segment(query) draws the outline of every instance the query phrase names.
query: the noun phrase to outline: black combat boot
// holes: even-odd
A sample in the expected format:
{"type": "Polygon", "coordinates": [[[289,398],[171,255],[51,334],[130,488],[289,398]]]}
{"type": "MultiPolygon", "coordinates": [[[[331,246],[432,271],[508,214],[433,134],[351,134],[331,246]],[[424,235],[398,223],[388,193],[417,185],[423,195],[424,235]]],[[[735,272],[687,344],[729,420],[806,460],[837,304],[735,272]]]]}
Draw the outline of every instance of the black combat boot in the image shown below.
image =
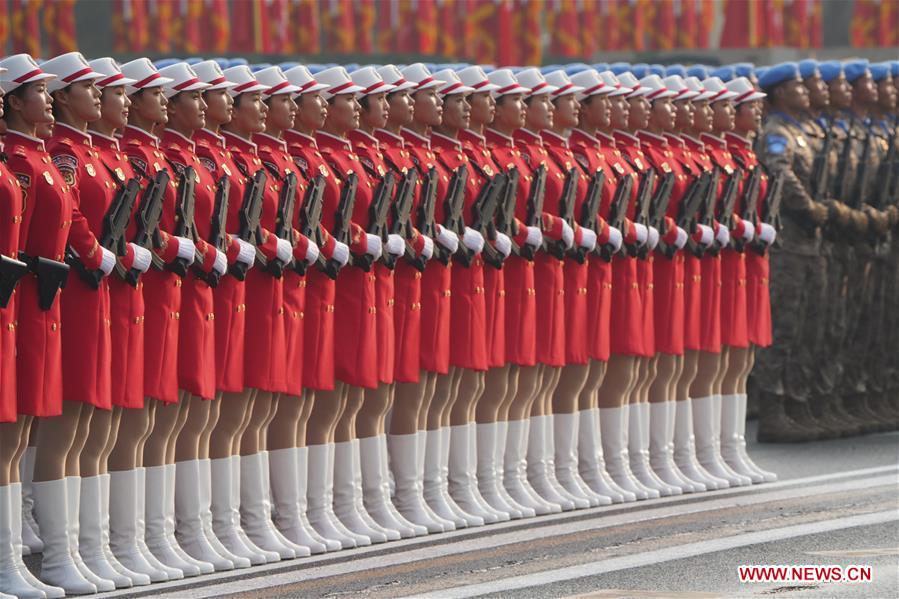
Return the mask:
{"type": "Polygon", "coordinates": [[[760,396],[759,409],[759,425],[757,438],[760,443],[793,443],[813,441],[818,438],[817,433],[805,427],[790,417],[784,409],[784,397],[762,392],[760,396]]]}

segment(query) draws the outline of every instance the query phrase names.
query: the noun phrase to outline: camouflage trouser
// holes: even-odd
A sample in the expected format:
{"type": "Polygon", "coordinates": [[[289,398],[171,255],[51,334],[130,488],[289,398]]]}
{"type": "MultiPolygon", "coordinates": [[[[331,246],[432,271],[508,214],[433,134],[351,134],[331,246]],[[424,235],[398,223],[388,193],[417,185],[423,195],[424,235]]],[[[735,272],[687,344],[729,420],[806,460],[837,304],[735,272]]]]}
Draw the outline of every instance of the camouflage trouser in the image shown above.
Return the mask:
{"type": "Polygon", "coordinates": [[[842,374],[842,357],[838,349],[844,345],[847,329],[846,283],[845,279],[847,266],[846,247],[828,240],[824,240],[821,253],[824,259],[826,273],[823,305],[819,308],[823,313],[821,321],[823,329],[822,333],[824,342],[817,350],[816,359],[819,366],[819,374],[811,383],[813,398],[829,398],[834,392],[842,374]]]}
{"type": "Polygon", "coordinates": [[[774,341],[772,346],[759,351],[754,371],[755,382],[760,390],[771,394],[782,395],[798,401],[807,401],[819,384],[818,379],[821,375],[821,365],[817,362],[822,348],[825,344],[826,312],[823,308],[827,300],[827,278],[825,258],[819,255],[806,255],[776,248],[771,254],[771,273],[770,282],[774,341]]]}
{"type": "Polygon", "coordinates": [[[885,348],[884,353],[887,365],[887,389],[890,396],[894,398],[899,397],[899,350],[897,350],[897,340],[899,340],[899,239],[893,238],[887,261],[888,265],[887,270],[888,283],[886,295],[886,326],[882,333],[882,338],[885,348]]]}
{"type": "Polygon", "coordinates": [[[876,270],[873,247],[864,243],[856,245],[853,253],[854,257],[848,271],[848,333],[843,360],[844,372],[840,382],[839,394],[844,397],[866,393],[869,371],[868,362],[872,331],[876,330],[877,317],[871,312],[874,306],[876,270]]]}

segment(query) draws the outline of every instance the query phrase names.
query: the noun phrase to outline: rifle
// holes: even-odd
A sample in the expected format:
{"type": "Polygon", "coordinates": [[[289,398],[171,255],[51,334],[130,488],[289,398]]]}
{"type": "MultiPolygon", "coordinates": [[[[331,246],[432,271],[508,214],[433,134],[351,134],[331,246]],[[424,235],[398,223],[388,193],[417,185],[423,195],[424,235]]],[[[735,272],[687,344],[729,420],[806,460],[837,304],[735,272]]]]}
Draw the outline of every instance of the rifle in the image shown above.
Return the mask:
{"type": "MultiPolygon", "coordinates": [[[[527,212],[525,224],[528,226],[542,227],[542,218],[547,170],[545,165],[540,165],[534,172],[532,177],[527,206],[527,212]]],[[[520,248],[520,255],[528,260],[533,261],[537,249],[526,244],[520,248]]]]}
{"type": "MultiPolygon", "coordinates": [[[[648,225],[661,231],[662,223],[667,213],[673,191],[676,175],[672,172],[668,172],[662,178],[651,201],[648,221],[648,225]]],[[[645,245],[641,250],[641,256],[645,258],[649,250],[645,245]]]]}
{"type": "MultiPolygon", "coordinates": [[[[279,203],[274,232],[277,237],[289,240],[293,247],[296,242],[293,235],[293,216],[296,200],[296,191],[298,184],[297,176],[292,172],[288,172],[284,176],[279,196],[279,203]]],[[[285,266],[280,260],[272,260],[266,266],[266,270],[276,278],[282,277],[285,266]]]]}
{"type": "MultiPolygon", "coordinates": [[[[350,240],[352,214],[354,209],[358,182],[358,176],[354,173],[349,173],[344,180],[335,219],[335,227],[332,235],[338,241],[348,245],[350,240]]],[[[332,279],[336,279],[341,267],[340,263],[333,258],[324,262],[322,267],[325,273],[332,279]]]]}
{"type": "MultiPolygon", "coordinates": [[[[735,203],[737,198],[739,185],[742,179],[742,169],[738,168],[731,173],[726,180],[718,213],[718,220],[721,226],[724,226],[729,232],[733,227],[733,222],[735,203]]],[[[715,247],[712,251],[715,256],[720,248],[715,247]]]]}
{"type": "MultiPolygon", "coordinates": [[[[325,175],[319,174],[307,186],[303,201],[303,210],[301,214],[301,234],[321,246],[321,238],[320,223],[322,204],[322,197],[325,187],[325,175]]],[[[305,275],[307,268],[305,260],[293,261],[293,270],[300,275],[305,275]]]]}
{"type": "MultiPolygon", "coordinates": [[[[477,199],[472,207],[473,215],[471,228],[479,233],[486,239],[489,228],[493,222],[499,201],[499,196],[503,192],[506,179],[504,174],[500,173],[487,179],[480,191],[477,199]]],[[[470,267],[474,259],[475,254],[461,244],[455,256],[456,260],[466,267],[470,267]]]]}
{"type": "MultiPolygon", "coordinates": [[[[434,212],[438,185],[438,175],[436,169],[432,166],[424,177],[421,193],[421,199],[418,210],[417,223],[417,228],[421,234],[434,238],[436,231],[434,212]]],[[[422,256],[415,256],[407,254],[406,259],[420,272],[424,271],[427,260],[422,256]]],[[[441,251],[435,243],[434,253],[441,251]]]]}
{"type": "Polygon", "coordinates": [[[839,200],[844,202],[851,207],[858,208],[851,197],[853,179],[850,172],[853,140],[852,133],[852,123],[850,122],[847,132],[847,136],[844,143],[837,165],[838,174],[836,182],[835,197],[839,200]]]}
{"type": "MultiPolygon", "coordinates": [[[[240,226],[238,236],[245,242],[258,246],[260,233],[260,225],[263,197],[267,180],[267,176],[264,169],[260,168],[252,177],[247,179],[244,195],[239,214],[240,226]]],[[[241,262],[236,262],[229,269],[229,273],[240,281],[244,281],[249,267],[241,262]]],[[[257,246],[257,258],[261,257],[257,246]]]]}
{"type": "MultiPolygon", "coordinates": [[[[559,213],[561,218],[572,227],[574,224],[574,208],[575,196],[577,192],[577,181],[579,172],[577,168],[571,168],[566,175],[559,201],[559,213]]],[[[546,242],[546,248],[549,253],[560,260],[564,259],[567,252],[564,241],[561,240],[553,242],[546,242]]]]}
{"type": "MultiPolygon", "coordinates": [[[[495,221],[490,227],[489,233],[491,239],[496,239],[497,233],[505,234],[512,240],[517,233],[517,222],[514,217],[517,203],[517,192],[519,177],[518,169],[513,166],[505,174],[506,180],[502,198],[502,204],[497,211],[495,221]]],[[[495,247],[485,244],[484,258],[486,262],[497,269],[501,268],[506,257],[497,251],[495,247]]],[[[514,241],[512,241],[513,251],[519,251],[514,241]]]]}
{"type": "MultiPolygon", "coordinates": [[[[135,177],[120,186],[103,219],[103,234],[97,241],[102,247],[113,252],[119,256],[125,256],[127,249],[127,243],[125,237],[135,201],[140,191],[140,184],[135,177]]],[[[82,261],[69,250],[66,257],[66,262],[75,269],[83,280],[93,289],[98,289],[101,281],[105,276],[100,269],[91,270],[87,269],[82,261]]]]}
{"type": "MultiPolygon", "coordinates": [[[[656,173],[654,169],[650,168],[645,171],[641,175],[637,194],[635,208],[635,222],[644,225],[648,225],[649,215],[649,207],[653,190],[655,185],[656,173]]],[[[633,246],[626,248],[627,253],[632,256],[641,256],[645,257],[645,252],[640,248],[633,246]]]]}
{"type": "MultiPolygon", "coordinates": [[[[411,236],[410,219],[413,206],[415,189],[418,175],[416,169],[409,169],[403,178],[396,195],[396,200],[392,205],[392,211],[393,223],[390,228],[390,232],[403,237],[405,245],[405,256],[412,257],[414,253],[408,241],[411,236]]],[[[389,254],[382,257],[384,265],[390,269],[395,268],[397,257],[389,254]]]]}
{"type": "MultiPolygon", "coordinates": [[[[784,176],[782,172],[777,172],[769,181],[762,214],[761,221],[772,226],[779,231],[782,229],[782,223],[780,215],[784,176]]],[[[763,243],[759,241],[755,241],[752,246],[754,250],[763,255],[767,250],[767,246],[763,243]]]]}
{"type": "MultiPolygon", "coordinates": [[[[681,202],[676,220],[677,226],[681,228],[688,233],[688,243],[691,250],[696,253],[695,245],[690,235],[695,229],[699,220],[696,216],[707,193],[707,189],[711,181],[711,171],[702,171],[698,177],[694,179],[681,202]]],[[[672,259],[677,251],[674,246],[667,246],[664,250],[665,257],[672,259]]]]}
{"type": "Polygon", "coordinates": [[[829,186],[829,156],[833,148],[835,132],[832,126],[826,133],[824,143],[819,151],[814,158],[811,171],[811,195],[817,202],[827,198],[829,186]]]}
{"type": "MultiPolygon", "coordinates": [[[[462,214],[464,206],[464,195],[469,171],[465,165],[461,165],[456,170],[449,184],[448,191],[444,202],[445,210],[443,227],[455,233],[461,237],[465,226],[462,214]]],[[[442,264],[448,265],[451,257],[449,252],[441,248],[435,248],[435,253],[442,264]]],[[[458,251],[461,252],[465,249],[460,246],[458,251]]]]}
{"type": "MultiPolygon", "coordinates": [[[[369,224],[367,232],[385,240],[387,235],[386,231],[387,219],[390,209],[395,183],[395,174],[389,170],[381,179],[369,208],[369,224]]],[[[364,256],[353,256],[353,265],[358,267],[367,272],[371,270],[374,260],[368,253],[364,256]]]]}
{"type": "Polygon", "coordinates": [[[890,138],[887,154],[885,156],[879,167],[876,180],[880,186],[877,195],[875,203],[875,207],[881,210],[885,209],[894,200],[893,193],[897,175],[897,163],[899,152],[899,148],[897,148],[897,134],[893,134],[890,138]]]}
{"type": "MultiPolygon", "coordinates": [[[[159,170],[145,188],[136,217],[137,232],[132,242],[152,252],[154,264],[157,268],[162,268],[161,259],[152,251],[161,243],[159,233],[158,224],[162,214],[164,194],[170,180],[170,176],[167,170],[159,170]]],[[[132,268],[126,273],[119,271],[120,276],[132,287],[136,287],[141,274],[139,270],[132,268]]]]}
{"type": "MultiPolygon", "coordinates": [[[[198,240],[194,219],[196,171],[191,167],[185,167],[180,171],[176,202],[176,206],[174,235],[190,239],[194,241],[198,240]]],[[[178,258],[167,267],[183,278],[187,274],[189,263],[184,259],[178,258]]]]}
{"type": "Polygon", "coordinates": [[[19,280],[28,272],[28,266],[25,262],[0,254],[0,308],[6,308],[19,280]]]}
{"type": "Polygon", "coordinates": [[[46,311],[50,310],[60,289],[65,288],[70,268],[65,262],[59,262],[39,256],[33,257],[27,255],[20,251],[19,259],[28,266],[28,270],[36,275],[38,280],[38,303],[41,310],[46,311]]]}
{"type": "MultiPolygon", "coordinates": [[[[633,188],[634,180],[633,176],[626,176],[620,179],[611,203],[610,208],[608,225],[625,232],[627,213],[630,205],[633,188]]],[[[610,244],[604,244],[598,251],[603,260],[609,262],[612,260],[614,249],[610,244]]]]}
{"type": "MultiPolygon", "coordinates": [[[[605,180],[605,173],[599,168],[593,175],[590,180],[584,202],[581,207],[581,213],[579,221],[579,225],[590,230],[596,231],[596,227],[601,200],[601,195],[605,180]]],[[[587,251],[584,247],[576,247],[574,253],[574,258],[580,265],[586,261],[587,251]]]]}
{"type": "Polygon", "coordinates": [[[869,179],[868,172],[871,160],[871,155],[873,151],[873,133],[869,132],[865,140],[853,189],[852,199],[854,208],[859,209],[866,201],[868,197],[868,188],[869,179]]]}
{"type": "MultiPolygon", "coordinates": [[[[746,184],[744,192],[744,204],[741,218],[751,222],[755,225],[758,223],[757,206],[760,193],[760,187],[762,171],[762,167],[758,165],[751,169],[746,184]]],[[[738,251],[743,251],[745,243],[741,240],[735,240],[735,246],[738,251]]]]}
{"type": "MultiPolygon", "coordinates": [[[[224,174],[216,183],[216,191],[214,207],[211,220],[210,233],[208,241],[217,251],[226,252],[230,241],[226,228],[229,195],[230,191],[230,178],[224,174]]],[[[213,288],[217,286],[220,280],[220,275],[214,269],[207,273],[197,267],[195,274],[213,288]]]]}

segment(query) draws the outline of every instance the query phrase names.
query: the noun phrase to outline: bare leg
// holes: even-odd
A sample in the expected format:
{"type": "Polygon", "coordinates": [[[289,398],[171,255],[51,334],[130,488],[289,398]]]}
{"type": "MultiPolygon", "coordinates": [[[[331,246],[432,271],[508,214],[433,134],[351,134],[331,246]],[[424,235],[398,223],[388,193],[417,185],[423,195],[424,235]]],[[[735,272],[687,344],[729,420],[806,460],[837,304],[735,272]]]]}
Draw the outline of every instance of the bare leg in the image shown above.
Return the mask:
{"type": "Polygon", "coordinates": [[[110,422],[110,430],[107,442],[101,453],[99,463],[99,474],[108,474],[108,467],[109,457],[117,441],[122,416],[124,409],[115,405],[112,409],[112,416],[110,422]]]}
{"type": "Polygon", "coordinates": [[[697,369],[696,375],[689,389],[689,397],[694,398],[698,398],[711,396],[714,392],[715,379],[717,375],[719,363],[719,354],[704,352],[698,352],[697,369]]]}
{"type": "Polygon", "coordinates": [[[636,377],[636,360],[635,356],[619,355],[612,355],[609,360],[606,374],[598,392],[598,405],[602,408],[608,408],[621,407],[627,403],[628,395],[636,377]]]}
{"type": "Polygon", "coordinates": [[[427,430],[436,430],[444,426],[445,419],[444,415],[452,405],[456,374],[457,369],[451,366],[448,375],[436,375],[434,390],[429,403],[427,414],[427,430]]]}
{"type": "Polygon", "coordinates": [[[476,421],[480,423],[491,423],[497,421],[499,412],[506,398],[509,382],[511,366],[507,364],[501,367],[491,369],[486,372],[484,378],[484,391],[476,406],[476,421]]]}
{"type": "Polygon", "coordinates": [[[577,412],[579,397],[585,387],[590,369],[589,364],[572,364],[559,369],[559,380],[555,392],[550,394],[553,413],[563,413],[567,414],[577,412]]]}
{"type": "Polygon", "coordinates": [[[391,404],[392,399],[393,385],[381,383],[376,389],[365,389],[364,394],[364,400],[356,420],[356,437],[363,438],[378,436],[384,432],[384,421],[391,404]]]}
{"type": "Polygon", "coordinates": [[[238,454],[233,451],[235,443],[239,441],[239,435],[243,428],[247,414],[252,405],[254,390],[249,389],[238,393],[222,393],[220,398],[219,419],[212,433],[210,440],[210,458],[215,459],[230,457],[238,454]]]}
{"type": "Polygon", "coordinates": [[[578,398],[578,410],[585,410],[592,409],[598,407],[598,391],[604,380],[608,367],[608,361],[590,360],[589,369],[586,381],[578,398]]]}
{"type": "Polygon", "coordinates": [[[191,396],[184,401],[181,410],[186,419],[183,427],[177,436],[175,448],[175,461],[195,460],[200,458],[200,439],[207,425],[211,405],[214,401],[208,401],[196,396],[191,396]]]}
{"type": "Polygon", "coordinates": [[[474,421],[474,414],[478,402],[484,391],[485,372],[464,369],[460,369],[460,373],[455,402],[451,409],[449,424],[454,426],[467,424],[474,421]]]}
{"type": "Polygon", "coordinates": [[[23,442],[29,429],[31,417],[20,415],[15,422],[7,423],[0,423],[0,486],[19,481],[18,459],[24,451],[23,442]]]}
{"type": "Polygon", "coordinates": [[[90,426],[92,417],[95,410],[93,406],[84,403],[81,409],[76,432],[72,445],[65,459],[65,466],[66,476],[81,476],[80,461],[81,454],[87,442],[90,431],[90,426]]]}
{"type": "Polygon", "coordinates": [[[105,471],[105,464],[101,464],[101,459],[112,435],[113,419],[113,411],[96,409],[90,418],[87,437],[79,457],[81,476],[86,477],[96,476],[101,473],[101,469],[105,471]]]}
{"type": "Polygon", "coordinates": [[[56,417],[41,419],[36,440],[36,453],[33,480],[39,482],[63,479],[66,474],[66,458],[75,440],[83,404],[79,402],[63,401],[62,415],[56,417]]]}
{"type": "Polygon", "coordinates": [[[713,394],[720,395],[722,391],[723,382],[727,373],[729,361],[730,352],[732,348],[728,347],[723,347],[718,360],[713,385],[713,394]]]}
{"type": "Polygon", "coordinates": [[[498,408],[496,417],[497,421],[508,421],[510,408],[518,392],[521,368],[516,365],[508,365],[508,375],[507,384],[502,401],[498,408]]]}
{"type": "Polygon", "coordinates": [[[698,374],[700,352],[687,349],[685,353],[683,361],[683,369],[677,383],[677,401],[684,401],[692,397],[691,392],[693,383],[694,383],[698,374]]]}
{"type": "Polygon", "coordinates": [[[331,391],[318,391],[309,422],[306,440],[307,445],[319,445],[334,442],[333,431],[343,411],[345,403],[343,399],[345,385],[338,381],[335,385],[335,389],[331,391]]]}
{"type": "Polygon", "coordinates": [[[539,393],[541,388],[543,373],[542,365],[536,365],[532,367],[522,367],[519,369],[518,384],[515,396],[509,408],[508,417],[509,420],[522,420],[527,419],[530,415],[532,405],[539,393]]]}
{"type": "Polygon", "coordinates": [[[304,403],[300,397],[285,395],[279,399],[277,410],[277,416],[267,429],[267,437],[268,447],[272,450],[288,449],[296,446],[297,432],[298,425],[303,411],[304,403]]]}
{"type": "Polygon", "coordinates": [[[209,459],[210,455],[210,443],[212,433],[218,423],[221,405],[221,401],[217,399],[209,402],[207,419],[206,424],[201,432],[199,439],[199,444],[198,457],[201,459],[209,459]]]}
{"type": "Polygon", "coordinates": [[[245,456],[253,455],[264,449],[264,445],[260,441],[265,425],[268,420],[272,405],[275,400],[272,393],[266,391],[256,390],[254,401],[247,425],[242,432],[240,440],[240,455],[245,456]]]}
{"type": "Polygon", "coordinates": [[[170,437],[178,425],[180,407],[178,403],[167,404],[156,400],[150,400],[156,404],[154,410],[155,419],[153,429],[145,445],[143,455],[143,465],[150,467],[166,465],[170,437]]]}
{"type": "Polygon", "coordinates": [[[122,471],[131,470],[142,463],[142,444],[145,443],[152,429],[153,415],[151,410],[152,404],[148,399],[142,409],[126,409],[122,411],[119,427],[119,433],[108,459],[108,468],[112,471],[122,471]]]}
{"type": "Polygon", "coordinates": [[[336,425],[335,429],[334,438],[335,442],[345,442],[352,441],[356,436],[356,425],[357,417],[363,406],[365,398],[365,389],[360,387],[345,385],[345,406],[343,412],[336,425]]]}
{"type": "Polygon", "coordinates": [[[179,403],[179,408],[177,417],[174,428],[170,432],[166,445],[165,464],[174,464],[176,456],[176,447],[177,441],[187,421],[190,411],[191,406],[190,402],[191,396],[188,391],[182,391],[179,403]]]}
{"type": "Polygon", "coordinates": [[[316,400],[316,391],[307,389],[303,393],[301,404],[302,408],[296,429],[295,447],[306,447],[307,427],[310,420],[316,400]]]}
{"type": "Polygon", "coordinates": [[[675,399],[670,394],[672,383],[676,374],[677,368],[677,356],[668,354],[660,354],[656,356],[656,376],[649,388],[649,401],[652,403],[660,403],[675,399]]]}
{"type": "Polygon", "coordinates": [[[395,435],[400,434],[413,434],[418,430],[419,422],[419,415],[425,402],[425,396],[428,385],[428,377],[426,372],[422,372],[418,383],[396,383],[393,412],[391,416],[390,433],[395,435]]]}
{"type": "Polygon", "coordinates": [[[744,365],[744,371],[738,384],[738,389],[737,393],[747,393],[747,382],[750,374],[754,366],[756,351],[755,347],[752,346],[748,349],[744,365]]]}

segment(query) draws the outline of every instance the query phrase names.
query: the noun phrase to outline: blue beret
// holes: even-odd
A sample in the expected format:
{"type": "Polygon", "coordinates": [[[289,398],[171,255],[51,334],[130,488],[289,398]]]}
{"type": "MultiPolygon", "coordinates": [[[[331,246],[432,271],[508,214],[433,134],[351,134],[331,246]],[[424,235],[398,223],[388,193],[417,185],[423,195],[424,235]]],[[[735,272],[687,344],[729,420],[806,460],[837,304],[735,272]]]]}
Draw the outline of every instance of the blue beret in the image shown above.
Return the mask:
{"type": "Polygon", "coordinates": [[[362,66],[358,63],[346,63],[345,67],[348,72],[352,72],[358,70],[362,66]]]}
{"type": "Polygon", "coordinates": [[[843,64],[836,60],[820,62],[818,66],[822,78],[825,82],[829,82],[839,77],[843,72],[843,64]]]}
{"type": "Polygon", "coordinates": [[[596,63],[591,66],[599,72],[603,72],[604,71],[609,70],[609,64],[607,63],[596,63]]]}
{"type": "Polygon", "coordinates": [[[577,63],[568,66],[565,70],[566,74],[570,76],[587,70],[594,69],[589,65],[581,63],[577,63]]]}
{"type": "Polygon", "coordinates": [[[854,82],[859,78],[865,75],[869,70],[869,60],[855,60],[844,63],[844,71],[846,78],[850,83],[854,82]]]}
{"type": "Polygon", "coordinates": [[[731,65],[734,69],[735,77],[742,77],[751,78],[755,73],[755,64],[748,62],[742,62],[738,63],[735,63],[731,65]]]}
{"type": "Polygon", "coordinates": [[[175,58],[166,58],[157,60],[153,63],[156,69],[159,70],[178,63],[183,61],[181,59],[175,58]]]}
{"type": "Polygon", "coordinates": [[[551,65],[547,65],[540,67],[540,72],[544,75],[554,72],[558,70],[562,69],[562,66],[558,64],[553,64],[551,65]]]}
{"type": "Polygon", "coordinates": [[[890,67],[888,63],[878,63],[870,65],[870,69],[873,79],[878,82],[883,80],[891,75],[890,67]]]}
{"type": "Polygon", "coordinates": [[[820,74],[818,67],[819,65],[818,61],[811,59],[805,59],[798,62],[800,72],[800,76],[804,79],[808,79],[820,74]]]}
{"type": "Polygon", "coordinates": [[[244,65],[248,65],[248,61],[244,58],[231,58],[228,63],[228,67],[231,67],[244,65]]]}
{"type": "Polygon", "coordinates": [[[764,73],[759,75],[759,84],[761,88],[767,90],[786,81],[793,80],[800,78],[800,71],[797,62],[786,62],[769,67],[764,73]]]}
{"type": "Polygon", "coordinates": [[[283,71],[286,71],[290,69],[300,65],[300,63],[291,61],[289,62],[283,62],[278,65],[283,71]]]}
{"type": "Polygon", "coordinates": [[[483,64],[485,65],[481,65],[481,67],[485,73],[489,74],[497,69],[498,68],[494,65],[488,64],[483,64]]]}
{"type": "Polygon", "coordinates": [[[649,65],[645,63],[637,63],[630,66],[630,71],[637,79],[641,79],[645,77],[649,74],[649,65]]]}
{"type": "Polygon", "coordinates": [[[325,65],[316,63],[311,63],[306,65],[311,74],[315,74],[316,73],[324,70],[329,67],[325,65]]]}
{"type": "Polygon", "coordinates": [[[651,64],[649,67],[649,73],[658,76],[663,79],[666,75],[665,66],[660,64],[651,64]]]}
{"type": "Polygon", "coordinates": [[[254,73],[270,67],[273,66],[269,63],[255,63],[250,65],[250,70],[254,73]]]}
{"type": "Polygon", "coordinates": [[[609,70],[613,72],[613,74],[617,75],[625,72],[629,72],[631,69],[630,63],[624,62],[617,62],[609,65],[609,70]]]}
{"type": "Polygon", "coordinates": [[[764,74],[768,71],[769,67],[766,66],[755,68],[755,72],[757,79],[761,80],[764,74]]]}
{"type": "Polygon", "coordinates": [[[706,66],[702,65],[693,65],[687,69],[687,76],[691,76],[696,77],[701,81],[708,78],[709,74],[706,66]]]}
{"type": "Polygon", "coordinates": [[[230,59],[223,57],[215,57],[211,59],[218,64],[221,69],[227,69],[230,65],[230,59]]]}
{"type": "Polygon", "coordinates": [[[676,64],[670,65],[666,68],[666,76],[678,75],[684,78],[688,76],[687,71],[685,66],[681,64],[676,64]]]}
{"type": "Polygon", "coordinates": [[[890,61],[891,68],[891,72],[894,79],[899,77],[899,60],[893,60],[895,61],[890,61]]]}
{"type": "Polygon", "coordinates": [[[719,67],[709,72],[709,76],[720,78],[723,82],[728,82],[734,78],[735,78],[735,72],[734,68],[730,64],[725,66],[719,67]]]}
{"type": "Polygon", "coordinates": [[[190,65],[193,65],[204,61],[205,59],[201,57],[193,56],[195,57],[189,57],[184,59],[184,63],[185,62],[190,65]]]}

